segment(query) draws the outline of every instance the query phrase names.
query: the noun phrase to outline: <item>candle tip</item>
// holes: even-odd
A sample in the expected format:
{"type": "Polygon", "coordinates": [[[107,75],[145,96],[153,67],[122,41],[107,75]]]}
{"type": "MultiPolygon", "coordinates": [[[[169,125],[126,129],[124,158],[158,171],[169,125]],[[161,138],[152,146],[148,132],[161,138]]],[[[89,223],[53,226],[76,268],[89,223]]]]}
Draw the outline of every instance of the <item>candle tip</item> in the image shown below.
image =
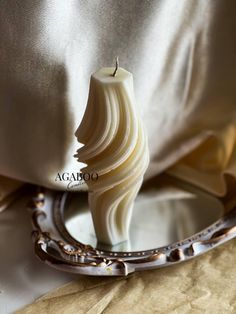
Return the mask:
{"type": "Polygon", "coordinates": [[[119,67],[119,58],[117,55],[116,60],[115,69],[112,75],[114,78],[116,75],[117,71],[119,67]]]}

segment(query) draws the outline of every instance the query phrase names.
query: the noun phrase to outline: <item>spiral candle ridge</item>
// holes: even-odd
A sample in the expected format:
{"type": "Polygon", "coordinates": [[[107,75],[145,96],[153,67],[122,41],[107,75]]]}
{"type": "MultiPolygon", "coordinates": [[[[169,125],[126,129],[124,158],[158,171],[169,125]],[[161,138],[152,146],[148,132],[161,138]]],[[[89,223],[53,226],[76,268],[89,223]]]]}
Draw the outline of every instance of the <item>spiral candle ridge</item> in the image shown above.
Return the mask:
{"type": "Polygon", "coordinates": [[[127,239],[134,200],[139,190],[143,180],[143,176],[149,163],[149,155],[146,134],[140,118],[137,114],[134,100],[132,75],[123,69],[119,69],[118,76],[114,78],[110,77],[111,68],[104,68],[94,74],[91,79],[89,96],[86,110],[81,123],[76,133],[79,142],[85,145],[77,151],[76,157],[87,166],[81,170],[84,173],[98,173],[98,181],[91,180],[87,182],[89,189],[89,202],[96,234],[99,241],[105,243],[113,245],[127,239]]]}

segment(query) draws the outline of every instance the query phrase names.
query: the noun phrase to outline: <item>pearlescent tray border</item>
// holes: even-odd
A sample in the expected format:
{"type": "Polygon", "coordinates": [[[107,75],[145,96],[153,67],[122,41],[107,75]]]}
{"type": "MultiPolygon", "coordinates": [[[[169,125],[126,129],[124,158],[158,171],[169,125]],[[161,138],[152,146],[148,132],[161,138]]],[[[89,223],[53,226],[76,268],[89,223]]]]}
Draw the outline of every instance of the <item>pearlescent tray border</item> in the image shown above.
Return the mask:
{"type": "Polygon", "coordinates": [[[203,230],[184,240],[165,246],[143,251],[125,252],[102,251],[88,244],[84,244],[75,240],[68,232],[61,218],[68,192],[53,192],[48,189],[44,189],[39,187],[32,199],[29,206],[31,212],[33,227],[32,235],[35,253],[42,261],[55,268],[64,271],[80,274],[99,276],[126,276],[136,271],[158,268],[172,265],[189,260],[210,250],[236,236],[236,208],[232,210],[214,223],[203,230]]]}

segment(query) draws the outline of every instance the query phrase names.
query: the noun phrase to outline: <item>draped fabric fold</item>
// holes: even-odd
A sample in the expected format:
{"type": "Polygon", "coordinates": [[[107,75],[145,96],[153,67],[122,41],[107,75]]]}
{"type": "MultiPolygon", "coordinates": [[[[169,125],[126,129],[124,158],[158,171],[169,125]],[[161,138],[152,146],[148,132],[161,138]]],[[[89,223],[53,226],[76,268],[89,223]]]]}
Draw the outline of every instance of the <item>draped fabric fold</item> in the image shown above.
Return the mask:
{"type": "Polygon", "coordinates": [[[219,1],[169,0],[140,1],[130,0],[69,1],[43,0],[37,3],[27,0],[23,2],[2,0],[0,4],[0,148],[0,174],[22,181],[35,183],[53,188],[66,189],[67,183],[55,181],[57,174],[65,172],[78,172],[82,166],[72,157],[78,147],[74,133],[81,121],[86,106],[90,75],[99,68],[113,65],[115,56],[119,55],[121,65],[134,74],[135,93],[148,133],[151,161],[146,179],[165,171],[220,196],[227,194],[227,177],[236,178],[235,140],[236,102],[235,76],[236,66],[236,21],[235,17],[236,3],[232,0],[219,1]]]}

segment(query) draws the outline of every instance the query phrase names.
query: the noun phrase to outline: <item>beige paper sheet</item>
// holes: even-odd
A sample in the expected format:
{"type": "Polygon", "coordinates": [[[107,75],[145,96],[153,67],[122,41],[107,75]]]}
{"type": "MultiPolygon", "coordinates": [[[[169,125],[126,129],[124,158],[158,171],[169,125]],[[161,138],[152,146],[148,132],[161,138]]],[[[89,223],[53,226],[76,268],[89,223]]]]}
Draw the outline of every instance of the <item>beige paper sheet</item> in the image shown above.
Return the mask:
{"type": "Polygon", "coordinates": [[[206,254],[191,261],[167,268],[137,273],[126,278],[103,278],[82,276],[78,276],[77,280],[37,300],[36,302],[17,312],[17,314],[28,314],[35,313],[40,314],[55,313],[78,314],[82,313],[97,314],[103,313],[107,314],[130,313],[174,313],[172,314],[209,313],[219,314],[228,313],[236,313],[236,241],[234,240],[206,254]]]}

